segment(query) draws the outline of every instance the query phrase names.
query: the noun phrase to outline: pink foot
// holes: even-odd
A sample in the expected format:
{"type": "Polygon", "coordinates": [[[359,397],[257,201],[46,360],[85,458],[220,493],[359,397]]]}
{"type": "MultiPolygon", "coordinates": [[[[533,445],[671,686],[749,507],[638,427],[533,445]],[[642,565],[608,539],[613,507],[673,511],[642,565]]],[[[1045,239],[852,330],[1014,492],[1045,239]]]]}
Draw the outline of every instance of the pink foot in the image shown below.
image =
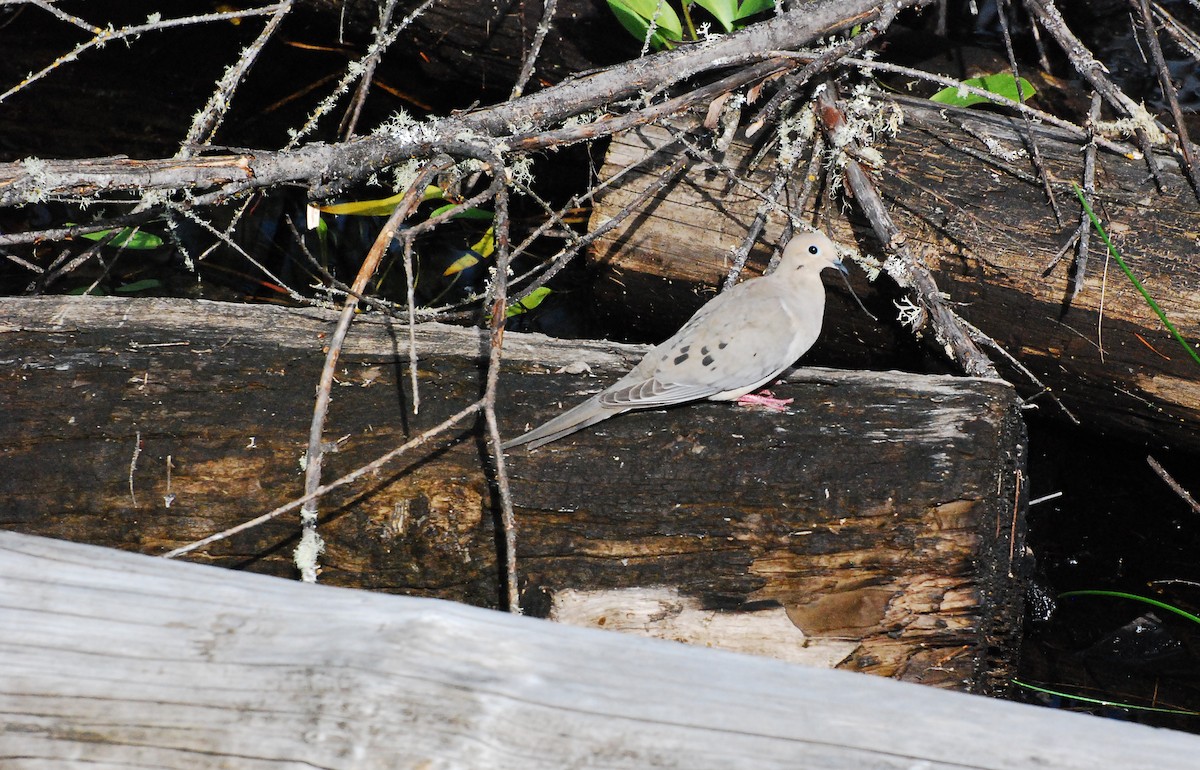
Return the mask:
{"type": "Polygon", "coordinates": [[[778,399],[774,397],[772,392],[768,390],[763,390],[756,393],[743,395],[737,399],[737,404],[743,406],[766,408],[773,411],[782,412],[786,411],[788,406],[793,403],[794,399],[790,398],[784,399],[778,399]]]}

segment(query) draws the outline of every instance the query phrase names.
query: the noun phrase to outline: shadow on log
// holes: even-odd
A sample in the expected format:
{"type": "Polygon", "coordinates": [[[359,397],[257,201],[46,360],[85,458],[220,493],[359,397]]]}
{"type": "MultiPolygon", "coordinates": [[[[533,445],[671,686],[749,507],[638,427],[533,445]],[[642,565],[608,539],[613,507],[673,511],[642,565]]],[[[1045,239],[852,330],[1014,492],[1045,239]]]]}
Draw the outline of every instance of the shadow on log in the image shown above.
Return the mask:
{"type": "MultiPolygon", "coordinates": [[[[525,607],[566,622],[608,627],[991,693],[1012,673],[1020,624],[1025,492],[1023,426],[1011,387],[994,380],[805,369],[775,391],[796,401],[787,414],[705,403],[625,415],[535,451],[513,450],[508,461],[518,525],[518,557],[525,607]]],[[[0,300],[0,339],[6,364],[0,395],[10,419],[0,423],[0,527],[155,554],[229,528],[296,497],[313,398],[331,312],[168,300],[39,298],[0,300]]],[[[322,502],[323,582],[495,606],[498,601],[493,498],[480,431],[472,425],[360,485],[336,490],[322,502]]],[[[327,436],[338,448],[325,459],[330,480],[364,464],[479,398],[485,334],[431,323],[417,328],[422,409],[412,415],[407,373],[407,329],[365,314],[356,323],[341,361],[327,436]]],[[[643,348],[508,334],[499,413],[506,436],[607,384],[639,357],[643,348]],[[563,367],[592,370],[592,376],[552,373],[563,367]]],[[[283,518],[210,546],[197,560],[289,576],[297,526],[283,518]]]]}

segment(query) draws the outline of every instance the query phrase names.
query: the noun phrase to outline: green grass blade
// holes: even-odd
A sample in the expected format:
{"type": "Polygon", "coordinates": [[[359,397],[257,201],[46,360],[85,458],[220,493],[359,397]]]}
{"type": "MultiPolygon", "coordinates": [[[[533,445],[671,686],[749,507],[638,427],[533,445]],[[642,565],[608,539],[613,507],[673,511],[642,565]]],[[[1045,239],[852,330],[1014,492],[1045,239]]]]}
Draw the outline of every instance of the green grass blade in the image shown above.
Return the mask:
{"type": "Polygon", "coordinates": [[[1123,271],[1168,330],[1185,349],[1196,363],[1200,365],[1200,354],[1187,342],[1176,328],[1168,319],[1165,313],[1140,281],[1132,272],[1118,251],[1085,198],[1079,186],[1073,184],[1073,188],[1077,197],[1090,219],[1093,225],[1104,241],[1110,253],[1123,271]]]}
{"type": "Polygon", "coordinates": [[[1149,597],[1117,591],[1101,590],[1080,590],[1061,593],[1059,598],[1065,598],[1077,596],[1100,596],[1138,601],[1181,616],[1195,623],[1200,624],[1200,617],[1171,605],[1149,597]]]}
{"type": "Polygon", "coordinates": [[[1057,690],[1042,687],[1028,683],[1016,679],[1012,679],[1013,684],[1024,689],[1090,704],[1113,707],[1129,710],[1190,716],[1200,716],[1200,712],[1160,707],[1142,706],[1072,694],[1057,690]]]}

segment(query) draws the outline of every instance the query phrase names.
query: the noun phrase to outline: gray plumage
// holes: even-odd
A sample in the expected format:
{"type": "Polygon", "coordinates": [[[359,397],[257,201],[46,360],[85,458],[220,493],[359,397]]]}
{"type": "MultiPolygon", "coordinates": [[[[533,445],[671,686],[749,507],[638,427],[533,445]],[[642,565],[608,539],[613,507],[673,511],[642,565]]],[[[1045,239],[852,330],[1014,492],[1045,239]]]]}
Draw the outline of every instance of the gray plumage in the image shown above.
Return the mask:
{"type": "Polygon", "coordinates": [[[649,351],[637,366],[606,390],[532,430],[503,444],[504,449],[526,444],[532,449],[629,410],[668,406],[701,399],[734,400],[774,380],[813,345],[821,332],[826,293],[819,273],[829,266],[846,272],[833,243],[822,233],[803,233],[790,240],[777,269],[769,275],[745,281],[720,294],[699,309],[674,336],[649,351]]]}

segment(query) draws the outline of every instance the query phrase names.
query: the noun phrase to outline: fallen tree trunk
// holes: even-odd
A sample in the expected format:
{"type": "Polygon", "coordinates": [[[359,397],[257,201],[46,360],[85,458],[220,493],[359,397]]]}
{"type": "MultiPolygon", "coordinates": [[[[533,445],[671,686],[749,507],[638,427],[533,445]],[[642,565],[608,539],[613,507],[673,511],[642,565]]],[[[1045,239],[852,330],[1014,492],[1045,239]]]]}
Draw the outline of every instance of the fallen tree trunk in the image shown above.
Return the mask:
{"type": "MultiPolygon", "coordinates": [[[[610,627],[988,693],[1001,689],[1015,662],[1021,615],[1025,492],[1023,424],[1011,389],[996,380],[805,370],[776,393],[796,399],[788,415],[708,403],[626,415],[534,452],[515,450],[507,460],[515,500],[523,606],[566,622],[610,627]]],[[[0,300],[0,344],[8,361],[0,391],[8,421],[1,422],[0,527],[158,554],[241,523],[298,495],[313,396],[331,312],[170,300],[39,298],[0,300]]],[[[334,491],[322,500],[323,581],[494,606],[498,603],[493,498],[478,427],[468,424],[356,486],[334,491]]],[[[478,331],[433,324],[417,327],[421,410],[411,414],[405,327],[365,315],[357,321],[341,360],[327,435],[338,447],[325,458],[328,480],[360,466],[478,399],[487,338],[478,331]]],[[[508,436],[627,370],[643,348],[508,334],[499,410],[508,436]],[[596,377],[551,372],[591,368],[596,377]]],[[[195,558],[289,576],[297,527],[283,518],[215,544],[195,558]]]]}
{"type": "MultiPolygon", "coordinates": [[[[1083,178],[1081,144],[1056,128],[1035,125],[1035,137],[1062,206],[1073,218],[1064,227],[1057,224],[1039,183],[1026,172],[1024,123],[1004,115],[947,108],[923,100],[899,99],[905,118],[903,129],[880,150],[885,161],[877,182],[912,251],[923,259],[960,314],[1020,359],[1089,427],[1143,440],[1200,448],[1200,369],[1178,345],[1116,265],[1107,268],[1098,237],[1083,290],[1068,306],[1070,257],[1046,276],[1047,267],[1076,227],[1078,207],[1069,183],[1083,178]]],[[[634,206],[633,213],[599,242],[595,259],[603,268],[598,301],[601,307],[621,307],[622,318],[649,328],[673,328],[702,302],[701,294],[720,283],[762,200],[715,168],[698,164],[682,181],[634,206]]],[[[1194,268],[1195,245],[1200,236],[1200,207],[1172,157],[1156,156],[1168,189],[1156,195],[1144,162],[1101,152],[1097,177],[1098,210],[1130,264],[1187,340],[1200,339],[1200,274],[1194,268]]],[[[649,125],[614,140],[602,176],[609,177],[637,164],[606,192],[594,211],[593,228],[632,204],[678,155],[677,132],[649,125]]],[[[824,350],[838,350],[832,359],[854,365],[879,367],[904,333],[870,321],[845,298],[833,298],[824,350]]],[[[836,239],[877,259],[885,257],[881,246],[854,208],[820,204],[820,222],[836,239]]],[[[770,156],[754,168],[755,147],[736,140],[723,155],[727,168],[765,190],[775,171],[770,156]]],[[[762,267],[784,222],[778,211],[767,219],[767,244],[756,246],[750,258],[762,267]]],[[[1038,401],[1044,411],[1058,411],[1050,400],[1038,401]]],[[[1038,387],[1022,384],[1026,395],[1037,395],[1038,387]]],[[[1029,383],[1019,372],[1011,380],[1029,383]]],[[[887,310],[889,298],[876,306],[887,310]]]]}
{"type": "Polygon", "coordinates": [[[1200,740],[1182,733],[731,654],[549,624],[449,603],[363,593],[233,573],[12,533],[0,534],[0,765],[15,770],[84,767],[187,769],[314,767],[363,770],[435,766],[486,768],[790,768],[794,767],[976,769],[1034,767],[1061,770],[1143,767],[1177,770],[1193,767],[1200,740]]]}

